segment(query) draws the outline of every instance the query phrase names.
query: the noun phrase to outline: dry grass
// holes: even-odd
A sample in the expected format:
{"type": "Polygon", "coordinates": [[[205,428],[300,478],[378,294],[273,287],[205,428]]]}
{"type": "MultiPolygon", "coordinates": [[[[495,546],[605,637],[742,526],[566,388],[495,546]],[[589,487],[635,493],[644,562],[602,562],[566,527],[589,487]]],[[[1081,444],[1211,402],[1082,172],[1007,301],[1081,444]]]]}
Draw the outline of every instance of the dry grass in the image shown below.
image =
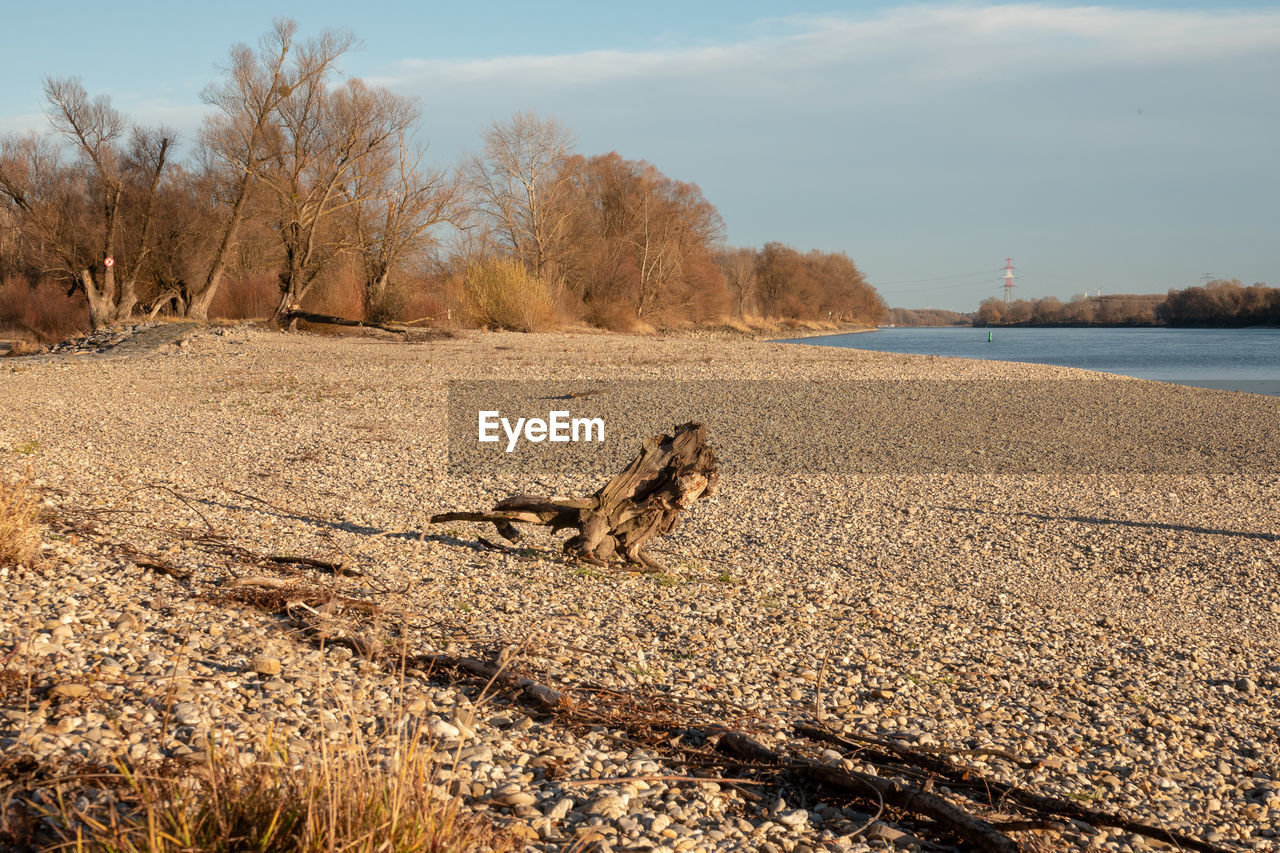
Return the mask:
{"type": "Polygon", "coordinates": [[[19,356],[39,354],[45,351],[46,346],[27,339],[20,339],[14,342],[5,355],[10,356],[19,356]]]}
{"type": "Polygon", "coordinates": [[[519,331],[537,331],[555,327],[555,314],[554,301],[545,282],[530,274],[521,263],[509,260],[488,260],[471,265],[464,275],[459,299],[461,308],[470,322],[478,326],[519,331]]]}
{"type": "Polygon", "coordinates": [[[0,283],[0,329],[8,328],[18,332],[15,336],[37,344],[53,343],[84,333],[89,327],[87,304],[81,294],[68,295],[66,287],[52,282],[42,282],[33,287],[21,277],[11,277],[0,283]]]}
{"type": "Polygon", "coordinates": [[[10,478],[0,475],[0,565],[23,565],[31,563],[38,557],[41,540],[42,527],[39,521],[39,509],[38,500],[30,485],[29,473],[16,478],[10,478]]]}
{"type": "Polygon", "coordinates": [[[94,779],[94,786],[115,788],[115,798],[100,808],[73,804],[74,790],[61,785],[41,810],[59,837],[54,848],[87,853],[329,853],[455,853],[514,850],[513,840],[482,818],[467,811],[459,798],[448,796],[435,781],[436,756],[418,737],[406,737],[393,758],[381,759],[360,744],[318,747],[320,753],[301,767],[291,767],[284,749],[269,752],[267,758],[243,768],[234,753],[213,753],[205,765],[183,769],[167,766],[163,772],[135,772],[121,765],[112,780],[94,779]]]}

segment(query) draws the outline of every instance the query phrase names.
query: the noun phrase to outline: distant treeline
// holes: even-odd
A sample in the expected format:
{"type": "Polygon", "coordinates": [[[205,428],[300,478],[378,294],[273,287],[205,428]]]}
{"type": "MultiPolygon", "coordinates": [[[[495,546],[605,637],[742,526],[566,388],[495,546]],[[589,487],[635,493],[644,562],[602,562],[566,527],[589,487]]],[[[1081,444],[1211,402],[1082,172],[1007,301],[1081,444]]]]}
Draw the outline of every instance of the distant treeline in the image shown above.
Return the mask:
{"type": "Polygon", "coordinates": [[[359,79],[337,79],[340,60],[356,43],[351,33],[329,32],[303,42],[291,21],[281,21],[254,46],[234,45],[224,74],[201,93],[210,111],[196,139],[185,149],[171,128],[138,126],[73,77],[47,77],[44,90],[48,132],[0,135],[0,323],[46,340],[147,315],[289,319],[297,310],[363,319],[461,323],[522,330],[582,322],[613,329],[648,329],[696,323],[795,321],[882,322],[888,310],[851,259],[841,253],[802,252],[775,242],[758,249],[726,249],[722,216],[695,184],[671,178],[647,161],[577,153],[572,132],[557,121],[523,113],[487,128],[477,153],[452,166],[428,166],[419,104],[359,79]]]}
{"type": "Polygon", "coordinates": [[[897,326],[967,326],[973,322],[973,315],[960,313],[943,309],[917,309],[891,308],[888,315],[887,322],[897,326]]]}
{"type": "Polygon", "coordinates": [[[815,250],[803,253],[781,243],[771,242],[759,250],[746,248],[724,250],[716,256],[732,299],[731,314],[738,317],[771,317],[874,325],[884,321],[889,310],[875,289],[869,285],[852,260],[845,253],[826,253],[815,250]]]}
{"type": "Polygon", "coordinates": [[[1137,326],[1223,326],[1280,325],[1280,290],[1258,283],[1246,287],[1238,280],[1212,280],[1205,285],[1170,291],[1165,295],[1137,295],[1079,296],[1065,303],[1054,297],[1031,300],[1021,299],[1008,303],[993,297],[982,302],[973,321],[975,325],[1023,325],[1046,326],[1062,325],[1137,326]]]}

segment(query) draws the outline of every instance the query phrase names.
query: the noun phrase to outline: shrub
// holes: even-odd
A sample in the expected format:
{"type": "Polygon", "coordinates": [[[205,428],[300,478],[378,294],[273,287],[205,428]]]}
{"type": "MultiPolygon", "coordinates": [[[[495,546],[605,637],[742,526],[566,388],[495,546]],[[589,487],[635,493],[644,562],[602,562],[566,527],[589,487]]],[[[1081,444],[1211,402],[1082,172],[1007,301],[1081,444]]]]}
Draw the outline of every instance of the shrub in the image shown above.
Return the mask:
{"type": "Polygon", "coordinates": [[[0,475],[0,565],[18,565],[30,563],[38,556],[41,537],[41,529],[37,499],[29,484],[29,477],[24,475],[11,481],[0,475]]]}
{"type": "Polygon", "coordinates": [[[10,277],[0,287],[0,328],[7,327],[21,330],[24,336],[38,343],[52,343],[83,334],[89,327],[87,303],[81,294],[68,295],[64,286],[45,281],[32,288],[24,278],[10,277]]]}
{"type": "Polygon", "coordinates": [[[545,283],[529,273],[522,264],[511,260],[487,260],[469,265],[464,275],[459,299],[460,307],[469,321],[476,325],[518,331],[536,331],[553,327],[555,323],[554,301],[545,283]]]}

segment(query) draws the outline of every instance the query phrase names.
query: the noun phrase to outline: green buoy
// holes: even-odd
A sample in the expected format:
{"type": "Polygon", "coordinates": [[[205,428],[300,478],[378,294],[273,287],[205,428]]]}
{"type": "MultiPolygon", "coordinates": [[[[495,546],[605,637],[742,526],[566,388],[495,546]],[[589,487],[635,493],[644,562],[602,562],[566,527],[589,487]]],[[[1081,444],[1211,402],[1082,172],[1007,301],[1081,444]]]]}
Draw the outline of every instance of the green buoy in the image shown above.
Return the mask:
{"type": "Polygon", "coordinates": [[[988,342],[992,342],[992,331],[989,330],[988,335],[988,342]]]}

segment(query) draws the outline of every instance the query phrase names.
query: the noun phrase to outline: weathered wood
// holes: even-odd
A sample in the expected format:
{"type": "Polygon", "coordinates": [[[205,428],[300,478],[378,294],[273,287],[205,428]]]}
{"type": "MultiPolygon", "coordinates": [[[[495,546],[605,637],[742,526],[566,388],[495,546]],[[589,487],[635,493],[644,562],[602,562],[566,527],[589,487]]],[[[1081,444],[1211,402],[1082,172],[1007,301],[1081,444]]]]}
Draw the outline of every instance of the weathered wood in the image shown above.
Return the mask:
{"type": "MultiPolygon", "coordinates": [[[[800,736],[840,746],[865,759],[877,753],[868,750],[868,744],[886,749],[902,764],[918,767],[945,778],[954,785],[961,785],[983,791],[991,802],[1010,801],[1034,810],[1041,814],[1071,819],[1097,826],[1109,826],[1118,828],[1182,848],[1209,853],[1225,853],[1225,849],[1198,838],[1098,810],[1087,808],[1078,803],[1044,795],[986,777],[971,767],[961,767],[937,758],[937,754],[963,754],[973,752],[995,753],[1026,769],[1037,765],[994,750],[922,750],[864,735],[854,735],[852,739],[806,724],[796,724],[795,729],[800,736]]],[[[1000,824],[1002,830],[1011,830],[1011,824],[1000,824]]]]}
{"type": "Polygon", "coordinates": [[[281,326],[288,327],[300,321],[321,325],[334,325],[361,328],[374,328],[392,333],[405,334],[416,330],[408,328],[403,324],[389,324],[371,321],[352,320],[336,316],[319,314],[299,310],[295,310],[284,313],[281,318],[281,326]]]}
{"type": "Polygon", "coordinates": [[[912,813],[926,816],[938,821],[969,842],[987,853],[1019,853],[1020,845],[989,822],[978,818],[945,799],[899,781],[848,771],[799,756],[783,755],[767,748],[743,734],[729,731],[718,740],[717,749],[722,752],[758,762],[787,768],[804,774],[814,781],[856,796],[864,796],[867,789],[875,790],[884,803],[912,813]]]}
{"type": "Polygon", "coordinates": [[[672,435],[657,435],[645,441],[636,459],[589,498],[557,499],[518,494],[501,501],[488,512],[447,512],[431,516],[431,524],[456,521],[491,522],[508,541],[519,542],[521,535],[514,525],[518,522],[547,526],[555,530],[574,528],[579,532],[564,543],[565,552],[599,565],[615,555],[652,571],[665,571],[665,567],[642,550],[653,537],[670,533],[679,523],[681,514],[697,500],[713,494],[719,481],[718,466],[713,449],[707,443],[704,425],[692,421],[676,427],[672,435]]]}

